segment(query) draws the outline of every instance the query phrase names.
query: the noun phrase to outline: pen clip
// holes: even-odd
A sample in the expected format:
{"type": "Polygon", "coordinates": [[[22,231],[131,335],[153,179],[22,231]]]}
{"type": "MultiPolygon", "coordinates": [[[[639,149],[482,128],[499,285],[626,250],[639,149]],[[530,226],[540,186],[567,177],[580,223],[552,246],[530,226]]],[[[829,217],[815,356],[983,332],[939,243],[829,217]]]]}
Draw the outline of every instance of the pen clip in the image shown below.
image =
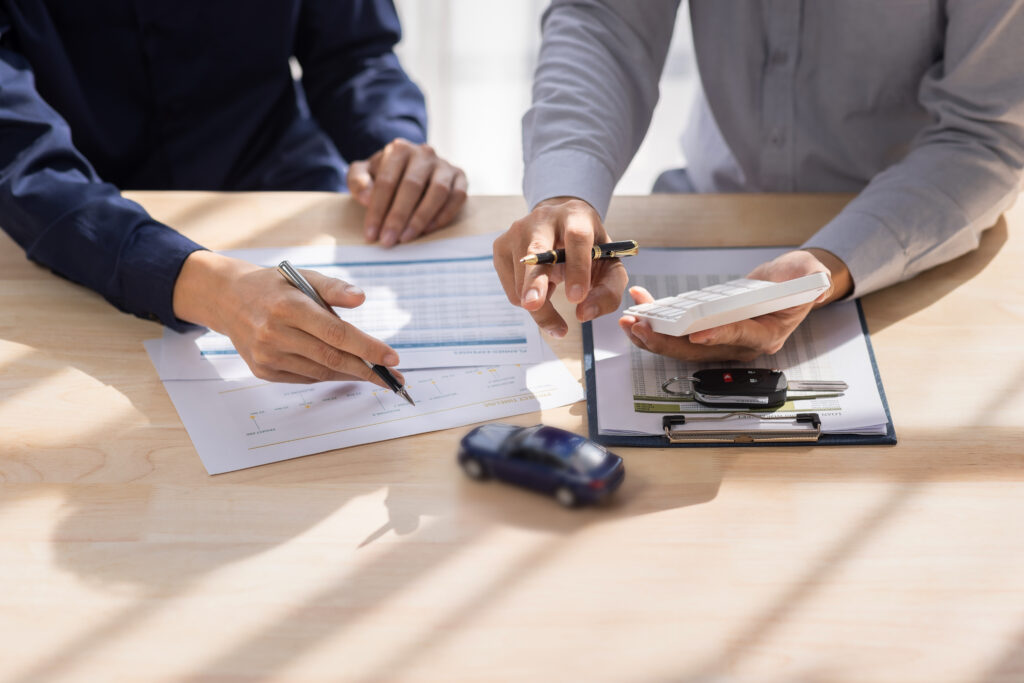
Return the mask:
{"type": "Polygon", "coordinates": [[[616,243],[602,250],[595,245],[595,251],[600,250],[600,255],[605,258],[612,258],[637,255],[639,246],[637,240],[628,240],[616,243]]]}

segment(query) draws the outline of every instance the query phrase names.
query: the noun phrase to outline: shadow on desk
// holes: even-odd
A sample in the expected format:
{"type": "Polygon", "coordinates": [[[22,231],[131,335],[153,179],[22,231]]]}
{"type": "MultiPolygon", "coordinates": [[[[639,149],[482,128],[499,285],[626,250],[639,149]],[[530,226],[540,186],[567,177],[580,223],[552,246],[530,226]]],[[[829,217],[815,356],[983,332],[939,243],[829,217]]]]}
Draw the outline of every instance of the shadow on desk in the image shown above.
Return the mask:
{"type": "MultiPolygon", "coordinates": [[[[85,373],[124,396],[131,419],[83,431],[78,451],[77,472],[61,480],[73,482],[52,540],[56,565],[81,578],[133,596],[134,602],[70,642],[54,643],[53,655],[18,680],[52,679],[95,651],[99,645],[128,632],[219,569],[268,552],[330,521],[342,508],[387,491],[381,513],[339,533],[336,543],[351,547],[351,564],[338,567],[338,577],[296,606],[199,667],[196,673],[223,674],[256,670],[269,678],[328,638],[353,629],[377,607],[497,530],[514,527],[543,532],[540,540],[477,588],[467,589],[427,635],[402,646],[373,678],[399,675],[471,623],[471,619],[565,551],[567,539],[599,523],[704,504],[715,499],[723,479],[835,480],[890,479],[899,483],[890,497],[866,513],[758,616],[708,658],[707,668],[680,676],[680,680],[703,680],[753,651],[911,501],[923,483],[944,479],[993,478],[1024,469],[1012,452],[979,462],[969,449],[948,448],[969,438],[960,432],[900,433],[905,440],[937,444],[928,456],[910,456],[898,449],[711,449],[691,450],[625,449],[627,482],[609,507],[564,511],[548,498],[495,482],[480,484],[463,479],[452,452],[430,458],[411,483],[403,484],[403,461],[383,462],[357,447],[207,479],[147,359],[136,349],[113,374],[102,374],[86,352],[35,339],[30,324],[6,331],[4,337],[40,350],[48,364],[85,373]],[[139,454],[138,443],[154,443],[153,430],[174,432],[174,444],[139,454]]],[[[894,316],[876,322],[884,327],[925,307],[980,272],[1006,241],[1006,223],[1002,221],[983,237],[981,249],[963,258],[967,266],[948,264],[918,278],[894,316]]],[[[1010,429],[1001,439],[1020,440],[1020,430],[1010,429]]],[[[151,325],[147,336],[158,336],[159,329],[151,325]]]]}

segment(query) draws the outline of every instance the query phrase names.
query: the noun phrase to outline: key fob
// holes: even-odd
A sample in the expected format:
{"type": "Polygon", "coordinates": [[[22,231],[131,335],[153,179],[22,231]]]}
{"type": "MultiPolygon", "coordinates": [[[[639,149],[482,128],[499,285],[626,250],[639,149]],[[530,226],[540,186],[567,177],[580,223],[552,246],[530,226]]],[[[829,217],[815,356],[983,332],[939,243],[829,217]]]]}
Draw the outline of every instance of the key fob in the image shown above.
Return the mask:
{"type": "Polygon", "coordinates": [[[755,368],[740,368],[738,369],[705,369],[693,373],[693,389],[694,399],[701,404],[714,407],[755,408],[778,408],[786,402],[788,381],[784,373],[778,370],[755,368]]]}

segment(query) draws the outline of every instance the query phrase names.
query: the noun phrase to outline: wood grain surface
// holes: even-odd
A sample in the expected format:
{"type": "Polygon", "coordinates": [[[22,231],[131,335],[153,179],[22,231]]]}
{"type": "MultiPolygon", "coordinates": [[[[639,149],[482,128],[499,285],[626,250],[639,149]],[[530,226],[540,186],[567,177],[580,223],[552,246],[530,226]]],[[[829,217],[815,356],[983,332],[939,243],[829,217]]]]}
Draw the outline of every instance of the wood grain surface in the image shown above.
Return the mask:
{"type": "MultiPolygon", "coordinates": [[[[98,296],[27,261],[21,248],[0,235],[0,681],[308,680],[313,681],[1024,681],[1024,207],[1019,206],[985,234],[978,251],[862,301],[900,442],[896,447],[821,448],[621,449],[629,474],[615,501],[608,507],[567,511],[545,497],[500,484],[466,481],[454,462],[457,429],[360,446],[219,476],[208,477],[141,344],[162,333],[158,325],[118,312],[98,296]]],[[[649,245],[694,246],[796,244],[831,218],[849,198],[836,195],[617,197],[607,223],[612,235],[649,245]]],[[[362,210],[346,197],[320,194],[139,193],[130,195],[160,219],[212,248],[359,243],[362,210]]],[[[519,197],[472,197],[458,223],[435,238],[503,230],[525,210],[519,197]]],[[[511,419],[518,424],[547,423],[585,433],[585,407],[580,404],[511,419]]],[[[569,336],[552,344],[576,377],[581,375],[580,326],[571,322],[569,336]]]]}

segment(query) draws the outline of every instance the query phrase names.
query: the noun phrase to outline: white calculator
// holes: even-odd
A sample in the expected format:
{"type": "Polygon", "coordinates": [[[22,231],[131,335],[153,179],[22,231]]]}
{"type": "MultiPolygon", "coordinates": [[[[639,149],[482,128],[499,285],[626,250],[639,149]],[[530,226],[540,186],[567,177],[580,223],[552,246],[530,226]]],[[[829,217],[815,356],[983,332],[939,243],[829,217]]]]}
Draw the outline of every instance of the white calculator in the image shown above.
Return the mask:
{"type": "Polygon", "coordinates": [[[783,282],[746,279],[738,279],[627,308],[625,314],[648,321],[655,332],[673,336],[681,336],[811,302],[827,290],[830,285],[829,275],[820,272],[783,282]]]}

